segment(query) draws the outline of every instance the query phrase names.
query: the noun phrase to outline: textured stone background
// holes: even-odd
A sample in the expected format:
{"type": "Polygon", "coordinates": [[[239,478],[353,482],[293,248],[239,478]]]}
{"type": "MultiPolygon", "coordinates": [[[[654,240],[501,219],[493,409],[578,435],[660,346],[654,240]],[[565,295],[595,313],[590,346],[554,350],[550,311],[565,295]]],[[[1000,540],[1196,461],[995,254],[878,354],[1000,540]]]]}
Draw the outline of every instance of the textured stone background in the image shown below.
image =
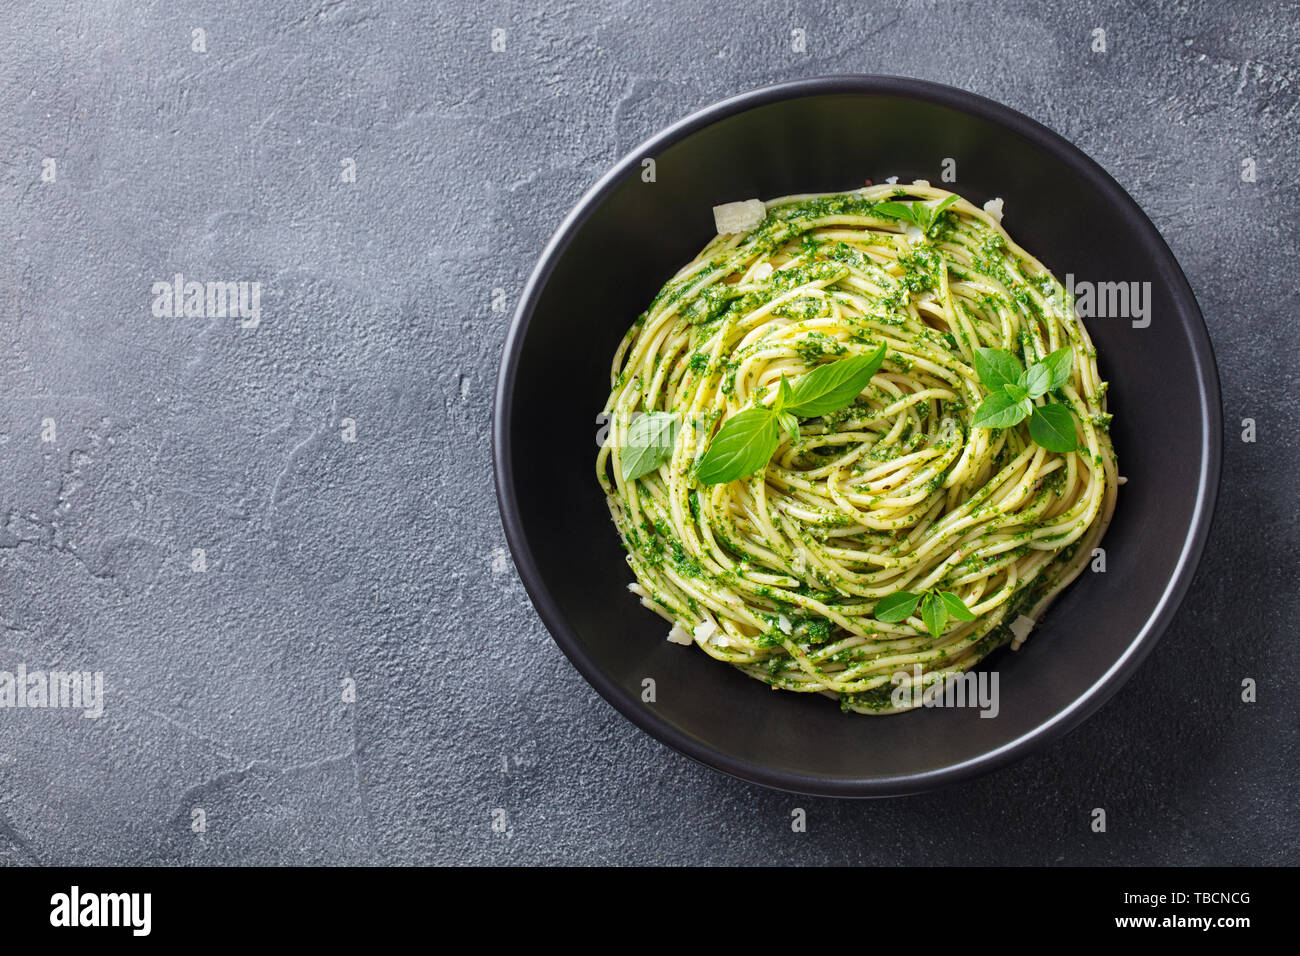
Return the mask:
{"type": "Polygon", "coordinates": [[[1297,179],[1300,10],[1293,4],[894,2],[515,4],[364,2],[182,3],[12,3],[0,14],[0,666],[103,670],[108,710],[97,722],[58,710],[0,710],[0,860],[8,863],[853,862],[1297,863],[1296,521],[1297,179]],[[490,479],[489,412],[507,314],[492,310],[492,289],[503,288],[511,306],[542,245],[581,192],[618,156],[667,123],[727,95],[775,80],[835,72],[898,72],[955,85],[1007,103],[1064,134],[1117,176],[1165,234],[1202,303],[1224,377],[1226,461],[1215,529],[1193,591],[1163,642],[1116,698],[1082,728],[1040,754],[958,789],[907,799],[858,803],[795,797],[736,782],[668,751],[615,713],[578,677],[537,621],[505,552],[490,479]],[[262,282],[262,323],[153,317],[150,287],[179,271],[192,278],[262,282]],[[1259,680],[1259,703],[1239,702],[1245,676],[1259,680]],[[1107,834],[1089,832],[1094,806],[1109,811],[1107,834]],[[791,833],[791,808],[808,810],[808,833],[791,833]],[[506,808],[510,831],[493,834],[490,812],[506,808]],[[1090,51],[1093,28],[1106,29],[1107,53],[1090,51]],[[1258,442],[1240,441],[1244,417],[1257,421],[1258,442]],[[190,832],[194,807],[206,810],[207,833],[190,832]],[[491,29],[506,30],[506,51],[490,52],[491,29]],[[1243,158],[1257,162],[1258,182],[1241,181],[1243,158]],[[793,28],[807,31],[807,52],[791,51],[793,28]],[[206,550],[207,572],[191,571],[193,548],[206,550]],[[57,181],[40,180],[44,158],[56,159],[57,181]],[[206,53],[192,51],[192,29],[206,30],[206,53]],[[57,440],[41,442],[42,420],[55,420],[57,440]]]}

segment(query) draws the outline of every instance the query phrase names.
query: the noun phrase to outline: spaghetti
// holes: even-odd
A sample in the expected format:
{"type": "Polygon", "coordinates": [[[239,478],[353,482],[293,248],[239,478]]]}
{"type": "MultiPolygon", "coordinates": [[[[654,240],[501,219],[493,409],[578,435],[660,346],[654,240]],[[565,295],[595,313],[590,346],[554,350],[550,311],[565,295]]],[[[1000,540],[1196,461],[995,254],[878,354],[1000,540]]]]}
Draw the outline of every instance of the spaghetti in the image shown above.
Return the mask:
{"type": "Polygon", "coordinates": [[[921,181],[909,186],[881,185],[841,194],[787,197],[766,203],[765,218],[751,232],[719,235],[664,286],[615,351],[608,404],[609,434],[597,458],[597,473],[637,581],[629,588],[673,626],[669,639],[694,645],[778,689],[835,695],[844,709],[865,713],[897,712],[920,703],[922,685],[969,669],[1002,645],[1018,646],[1055,596],[1086,567],[1113,511],[1118,480],[1095,351],[1065,289],[1043,265],[1009,238],[993,205],[983,209],[921,181]],[[830,361],[871,353],[885,345],[884,363],[855,401],[840,411],[798,422],[797,437],[786,433],[766,466],[743,478],[710,486],[695,471],[722,423],[747,408],[774,403],[783,376],[790,384],[830,361]],[[1077,449],[1057,454],[1033,442],[1026,422],[996,430],[973,426],[974,411],[989,392],[973,369],[976,348],[1004,349],[1027,366],[1067,346],[1073,352],[1069,378],[1054,394],[1077,421],[1077,449]],[[934,636],[916,615],[888,624],[872,613],[882,597],[941,588],[959,597],[974,617],[934,636]],[[668,413],[675,425],[661,463],[632,479],[625,478],[629,428],[644,412],[668,413]],[[926,230],[896,212],[902,203],[926,205],[934,220],[926,230]]]}

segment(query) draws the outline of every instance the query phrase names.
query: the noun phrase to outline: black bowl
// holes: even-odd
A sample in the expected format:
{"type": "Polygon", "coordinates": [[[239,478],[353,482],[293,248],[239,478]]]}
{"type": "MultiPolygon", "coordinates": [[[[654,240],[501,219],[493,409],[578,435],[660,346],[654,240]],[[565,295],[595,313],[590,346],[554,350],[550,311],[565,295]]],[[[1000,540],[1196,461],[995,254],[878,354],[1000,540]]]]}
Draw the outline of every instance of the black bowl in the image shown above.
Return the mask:
{"type": "Polygon", "coordinates": [[[985,772],[1066,733],[1106,701],[1151,650],[1188,588],[1209,529],[1222,455],[1218,376],[1204,323],[1185,277],[1156,229],[1124,190],[1092,160],[1040,124],[982,97],[926,82],[892,77],[843,76],[784,83],[726,100],[677,123],[628,155],[584,196],[549,243],[527,285],[505,345],[495,406],[494,453],[498,497],[507,536],[523,581],[550,633],[582,674],[617,709],[659,740],[713,767],[761,784],[815,795],[868,796],[918,792],[985,772]],[[940,186],[943,159],[956,159],[955,190],[977,204],[997,196],[1005,199],[1005,225],[1013,238],[1063,280],[1150,283],[1150,322],[1115,317],[1086,319],[1107,381],[1120,471],[1127,479],[1105,540],[1105,573],[1087,570],[1054,604],[1022,649],[994,654],[985,665],[1000,673],[1000,711],[990,720],[974,709],[931,709],[880,717],[845,714],[827,697],[777,692],[694,649],[666,643],[667,625],[625,590],[632,577],[594,475],[598,413],[607,397],[611,356],[622,335],[664,282],[714,235],[711,206],[728,201],[857,188],[866,180],[926,178],[940,186]],[[654,702],[643,702],[643,679],[655,680],[654,702]]]}

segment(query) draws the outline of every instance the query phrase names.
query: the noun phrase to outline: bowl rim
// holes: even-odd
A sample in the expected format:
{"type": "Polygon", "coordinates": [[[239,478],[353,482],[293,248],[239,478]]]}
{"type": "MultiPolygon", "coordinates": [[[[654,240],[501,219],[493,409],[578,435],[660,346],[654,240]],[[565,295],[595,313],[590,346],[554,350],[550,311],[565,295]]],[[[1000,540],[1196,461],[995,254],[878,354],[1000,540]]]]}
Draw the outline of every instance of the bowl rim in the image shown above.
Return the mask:
{"type": "Polygon", "coordinates": [[[1218,370],[1207,326],[1185,275],[1159,231],[1128,193],[1097,163],[1056,132],[1017,111],[982,96],[931,81],[892,75],[844,74],[804,78],[765,86],[718,101],[672,124],[626,153],[582,196],[548,241],[522,292],[504,342],[494,401],[492,450],[498,506],[508,544],[525,589],[549,633],[575,667],[609,704],[652,737],[700,763],[749,782],[792,793],[837,797],[882,797],[922,792],[962,782],[1005,765],[1073,730],[1107,701],[1140,665],[1165,631],[1188,591],[1207,541],[1219,486],[1222,457],[1222,409],[1218,370]],[[961,762],[914,773],[865,778],[839,778],[782,770],[737,758],[685,734],[649,708],[641,707],[595,663],[549,593],[525,536],[511,467],[511,402],[522,345],[538,301],[558,259],[587,219],[641,162],[714,122],[778,101],[831,94],[871,94],[916,99],[973,114],[1031,142],[1084,178],[1123,219],[1150,253],[1167,286],[1190,339],[1201,408],[1202,438],[1195,509],[1176,566],[1153,612],[1120,657],[1096,681],[1056,714],[1002,745],[961,762]]]}

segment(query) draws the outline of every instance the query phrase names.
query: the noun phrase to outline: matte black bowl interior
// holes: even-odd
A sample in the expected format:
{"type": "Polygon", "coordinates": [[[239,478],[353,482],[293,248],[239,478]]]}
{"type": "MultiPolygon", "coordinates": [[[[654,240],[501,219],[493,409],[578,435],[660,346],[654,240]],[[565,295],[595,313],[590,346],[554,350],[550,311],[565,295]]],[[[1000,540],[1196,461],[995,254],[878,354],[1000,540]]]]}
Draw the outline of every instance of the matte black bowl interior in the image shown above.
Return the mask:
{"type": "Polygon", "coordinates": [[[1070,730],[1104,702],[1149,653],[1185,593],[1205,542],[1218,481],[1222,437],[1217,373],[1203,320],[1183,274],[1153,225],[1108,173],[1054,133],[1014,111],[962,91],[910,79],[854,76],[807,80],[770,87],[727,100],[677,123],[630,154],[584,196],[545,250],[525,291],[506,342],[496,398],[494,450],[498,496],[506,532],[521,577],[550,632],[581,673],[616,708],[659,740],[715,768],[761,784],[815,794],[871,797],[930,789],[996,767],[1070,730]],[[696,650],[667,643],[667,625],[625,590],[632,577],[594,476],[598,414],[608,394],[610,360],[620,337],[665,281],[713,236],[712,206],[721,202],[855,188],[866,181],[929,179],[938,186],[944,157],[957,160],[955,190],[977,204],[1002,196],[1008,232],[1063,280],[1150,282],[1152,317],[1146,329],[1120,317],[1087,320],[1107,381],[1121,474],[1128,478],[1105,541],[1106,573],[1085,572],[1058,600],[1021,651],[1001,651],[986,665],[1000,672],[1000,714],[989,720],[973,709],[932,709],[879,717],[845,714],[827,697],[776,692],[696,650]],[[642,702],[643,678],[656,681],[655,702],[642,702]],[[642,179],[646,158],[655,160],[654,182],[642,179]]]}

